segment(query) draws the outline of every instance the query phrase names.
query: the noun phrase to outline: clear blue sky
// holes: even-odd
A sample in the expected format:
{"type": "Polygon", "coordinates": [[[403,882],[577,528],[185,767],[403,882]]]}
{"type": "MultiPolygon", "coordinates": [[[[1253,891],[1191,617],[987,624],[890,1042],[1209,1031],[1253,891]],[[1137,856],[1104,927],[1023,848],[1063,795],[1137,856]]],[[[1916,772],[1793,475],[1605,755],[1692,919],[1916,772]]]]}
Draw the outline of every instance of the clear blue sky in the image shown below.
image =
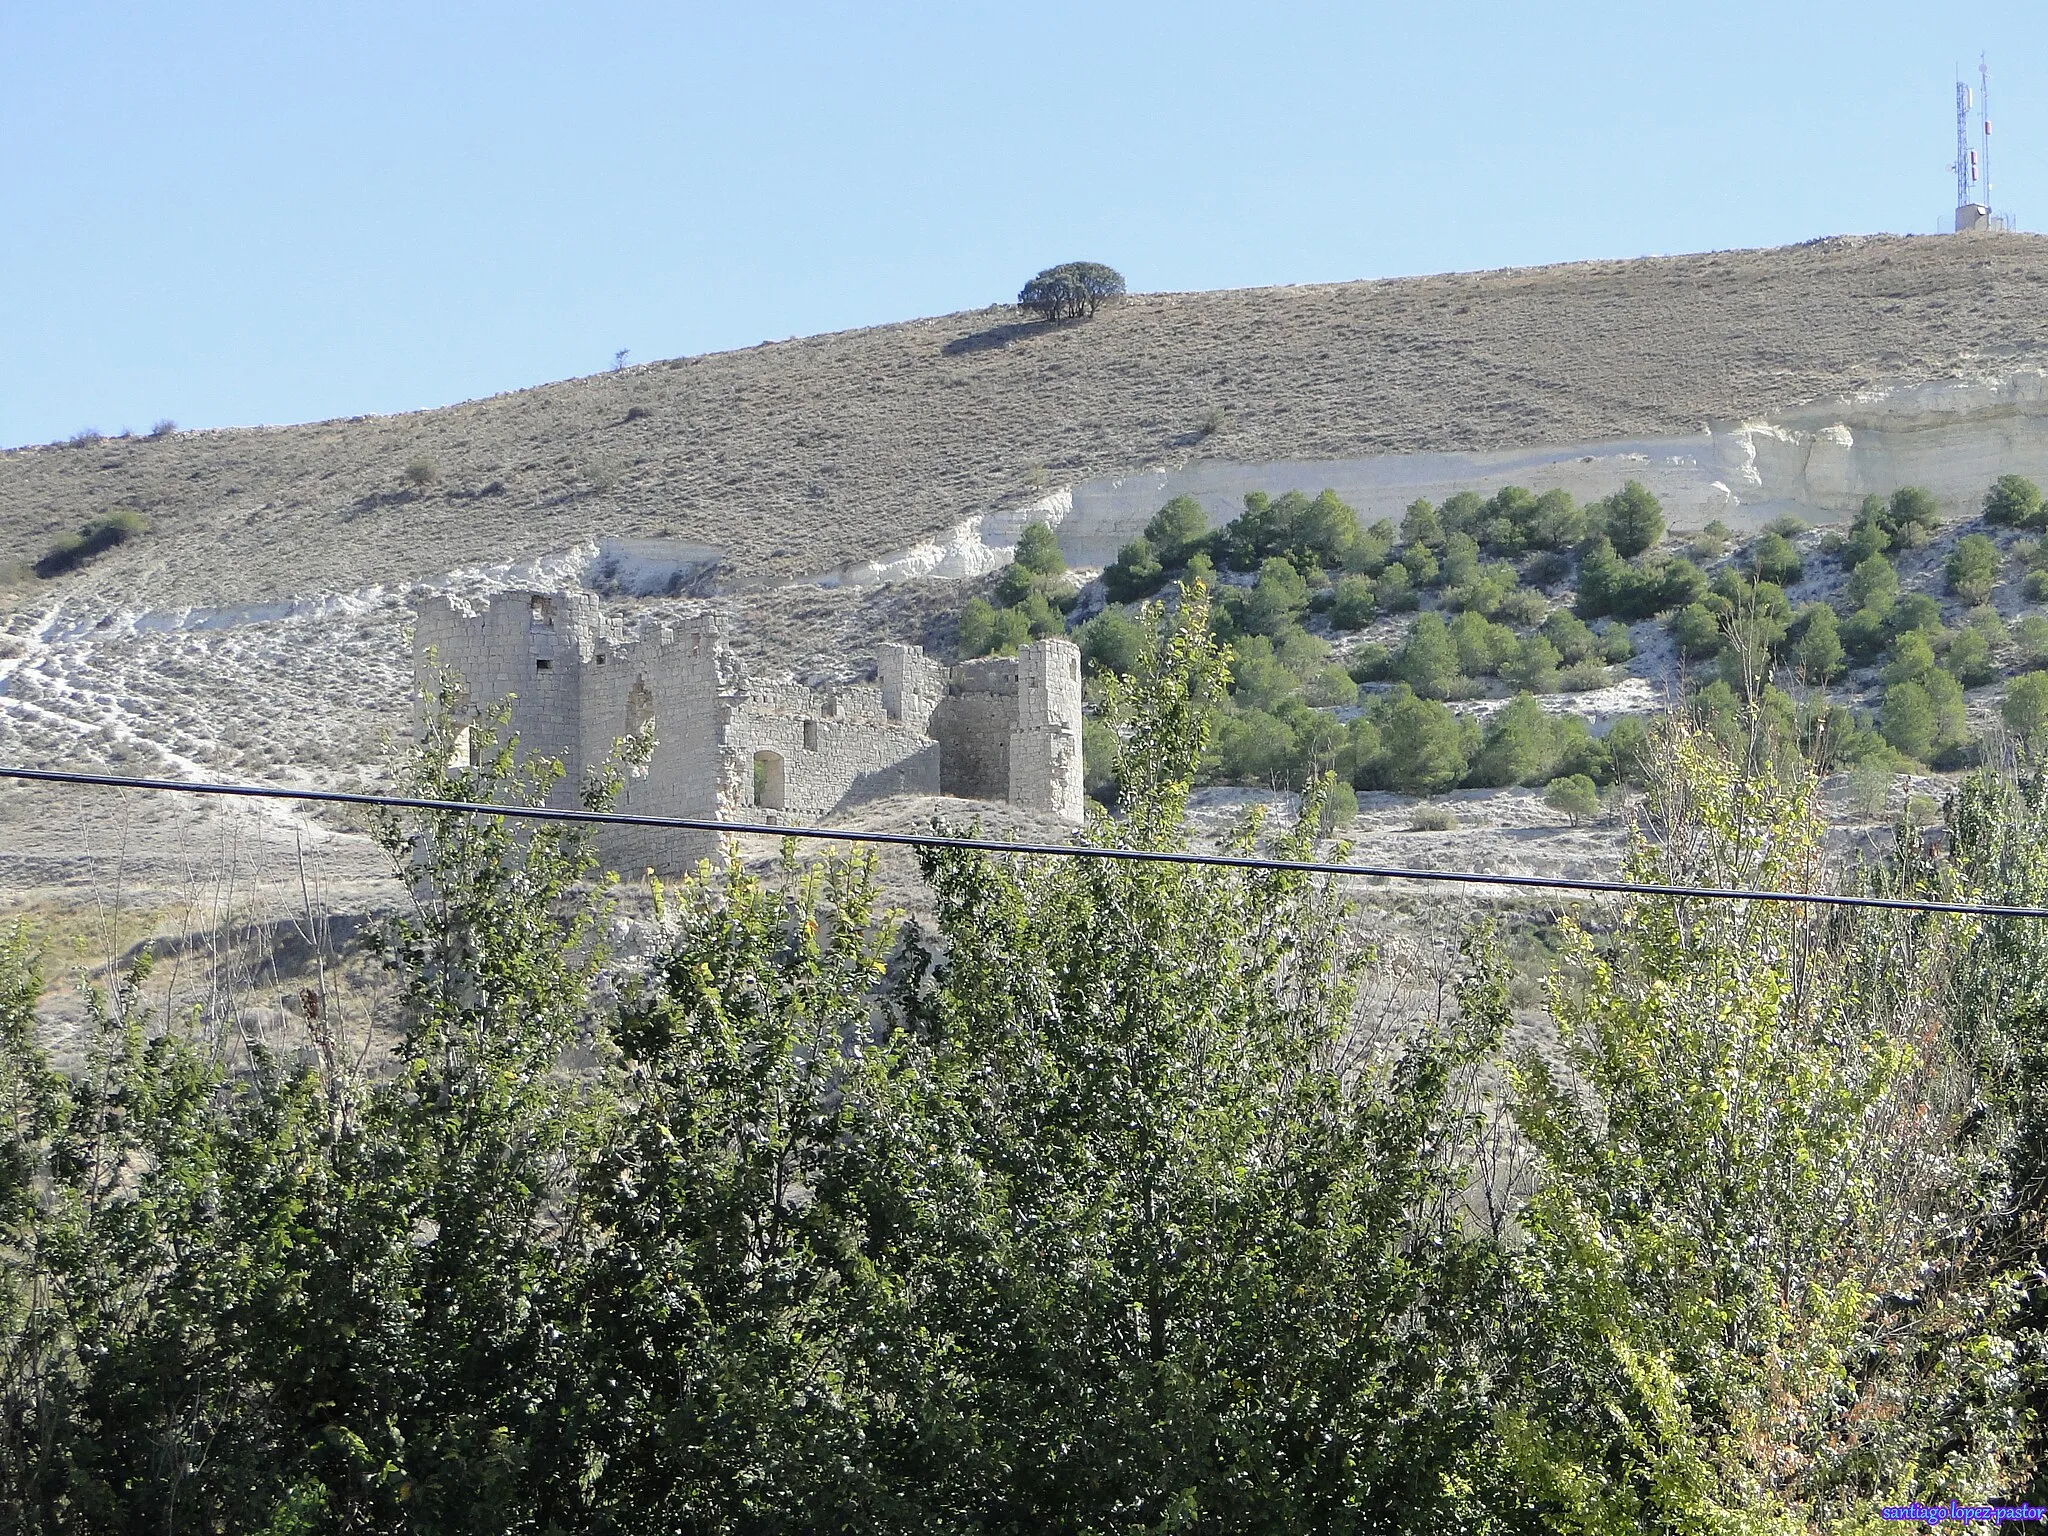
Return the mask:
{"type": "Polygon", "coordinates": [[[1490,4],[680,5],[609,3],[7,0],[0,4],[0,445],[47,440],[81,430],[282,422],[434,405],[600,369],[624,346],[636,362],[1008,300],[1039,267],[1075,257],[1109,261],[1145,291],[1292,283],[1788,242],[1836,232],[1929,232],[1951,204],[1953,66],[1991,53],[1999,199],[2028,228],[2048,229],[2048,14],[2039,4],[1490,4]]]}

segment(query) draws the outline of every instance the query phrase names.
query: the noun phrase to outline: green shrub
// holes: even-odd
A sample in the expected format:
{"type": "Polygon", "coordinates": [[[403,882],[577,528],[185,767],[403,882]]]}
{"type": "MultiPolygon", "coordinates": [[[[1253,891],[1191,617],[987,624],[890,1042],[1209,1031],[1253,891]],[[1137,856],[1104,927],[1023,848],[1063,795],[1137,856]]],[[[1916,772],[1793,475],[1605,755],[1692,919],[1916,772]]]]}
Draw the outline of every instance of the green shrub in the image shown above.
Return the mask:
{"type": "Polygon", "coordinates": [[[1272,556],[1262,563],[1257,583],[1243,603],[1241,622],[1250,633],[1273,635],[1294,622],[1307,607],[1308,591],[1306,582],[1293,563],[1283,556],[1272,556]]]}
{"type": "Polygon", "coordinates": [[[1330,664],[1317,672],[1306,682],[1302,696],[1310,706],[1321,708],[1339,708],[1355,705],[1359,697],[1359,686],[1344,668],[1330,664]]]}
{"type": "Polygon", "coordinates": [[[1982,630],[1972,627],[1957,632],[1951,639],[1943,659],[1943,666],[1966,687],[1976,687],[1995,681],[1999,671],[1993,662],[1991,643],[1982,630]]]}
{"type": "Polygon", "coordinates": [[[1611,664],[1621,664],[1631,659],[1635,653],[1633,642],[1626,626],[1619,623],[1609,623],[1597,628],[1599,658],[1611,664]]]}
{"type": "Polygon", "coordinates": [[[1385,567],[1375,585],[1374,598],[1379,608],[1389,613],[1412,611],[1419,605],[1419,596],[1406,566],[1399,562],[1392,562],[1385,567]]]}
{"type": "Polygon", "coordinates": [[[1391,675],[1394,659],[1387,647],[1367,642],[1351,652],[1347,669],[1351,677],[1360,684],[1385,680],[1391,675]]]}
{"type": "Polygon", "coordinates": [[[1356,794],[1351,785],[1340,778],[1326,786],[1323,793],[1319,830],[1322,835],[1329,836],[1348,826],[1356,819],[1359,808],[1356,794]]]}
{"type": "Polygon", "coordinates": [[[1515,653],[1520,642],[1511,629],[1491,622],[1476,612],[1468,610],[1460,613],[1447,627],[1457,649],[1460,668],[1467,676],[1480,677],[1494,675],[1504,660],[1515,653]]]}
{"type": "Polygon", "coordinates": [[[1464,678],[1457,646],[1440,617],[1434,613],[1423,613],[1416,622],[1395,666],[1395,675],[1423,698],[1438,700],[1456,696],[1463,691],[1464,678]]]}
{"type": "Polygon", "coordinates": [[[1798,583],[1803,573],[1803,565],[1798,549],[1779,532],[1770,532],[1762,536],[1752,548],[1751,561],[1755,575],[1760,579],[1784,586],[1798,583]]]}
{"type": "Polygon", "coordinates": [[[1161,563],[1169,567],[1181,565],[1196,549],[1207,533],[1207,515],[1200,503],[1188,496],[1180,496],[1166,503],[1146,525],[1143,535],[1156,551],[1161,563]]]}
{"type": "Polygon", "coordinates": [[[2017,474],[2008,474],[1995,481],[1986,494],[1982,506],[1982,514],[1986,523],[2003,526],[2028,526],[2038,518],[2042,504],[2040,489],[2030,480],[2017,474]]]}
{"type": "Polygon", "coordinates": [[[1218,776],[1226,782],[1259,785],[1271,788],[1285,788],[1295,768],[1297,744],[1293,730],[1284,720],[1260,708],[1244,708],[1227,713],[1216,722],[1215,751],[1218,776]]]}
{"type": "Polygon", "coordinates": [[[1703,602],[1695,602],[1678,609],[1666,621],[1667,628],[1674,640],[1682,657],[1692,660],[1710,658],[1719,652],[1723,639],[1720,623],[1715,611],[1703,602]]]}
{"type": "Polygon", "coordinates": [[[1574,827],[1599,813],[1598,790],[1592,779],[1582,774],[1572,774],[1553,779],[1545,789],[1544,804],[1565,817],[1574,827]]]}
{"type": "MultiPolygon", "coordinates": [[[[1020,616],[1028,632],[1029,640],[1045,639],[1063,635],[1065,631],[1064,618],[1042,590],[1034,590],[1016,607],[1006,611],[1020,616]]],[[[999,619],[999,629],[1003,622],[999,619]]]]}
{"type": "Polygon", "coordinates": [[[1422,804],[1414,807],[1410,813],[1408,826],[1410,831],[1421,832],[1446,832],[1456,830],[1459,825],[1458,818],[1449,806],[1433,804],[1422,804]]]}
{"type": "Polygon", "coordinates": [[[1809,682],[1825,685],[1839,675],[1843,669],[1844,651],[1835,614],[1832,609],[1822,604],[1814,604],[1804,614],[1803,628],[1792,654],[1809,682]]]}
{"type": "Polygon", "coordinates": [[[996,609],[982,598],[972,598],[963,608],[959,624],[959,653],[963,659],[992,655],[1013,654],[1032,639],[1032,619],[1024,610],[1013,608],[996,609]]]}
{"type": "Polygon", "coordinates": [[[1402,543],[1440,548],[1445,545],[1447,536],[1443,523],[1433,505],[1425,499],[1419,499],[1409,505],[1404,514],[1400,530],[1402,543]]]}
{"type": "Polygon", "coordinates": [[[1892,633],[1897,634],[1915,631],[1937,634],[1941,628],[1941,611],[1939,603],[1926,593],[1914,592],[1902,596],[1888,613],[1887,624],[1892,633]]]}
{"type": "Polygon", "coordinates": [[[1359,575],[1341,577],[1335,585],[1330,614],[1331,623],[1337,629],[1351,631],[1363,628],[1371,622],[1376,612],[1376,604],[1371,583],[1359,575]]]}
{"type": "Polygon", "coordinates": [[[1467,771],[1466,743],[1460,722],[1444,704],[1416,696],[1405,684],[1396,686],[1375,712],[1375,721],[1383,747],[1377,765],[1379,778],[1387,788],[1406,794],[1431,794],[1457,787],[1467,771]]]}
{"type": "Polygon", "coordinates": [[[1082,728],[1084,791],[1087,796],[1106,806],[1113,807],[1116,802],[1116,759],[1122,746],[1113,729],[1101,719],[1091,715],[1084,718],[1082,728]]]}
{"type": "Polygon", "coordinates": [[[1103,572],[1104,587],[1109,598],[1116,602],[1132,602],[1156,592],[1164,579],[1165,570],[1152,543],[1141,537],[1122,546],[1115,560],[1103,572]]]}
{"type": "Polygon", "coordinates": [[[1607,666],[1597,659],[1589,658],[1573,663],[1557,673],[1556,689],[1562,692],[1583,692],[1603,689],[1612,685],[1614,679],[1607,666]]]}
{"type": "Polygon", "coordinates": [[[2004,722],[2016,740],[2029,747],[2038,746],[2048,734],[2048,672],[2030,672],[2012,681],[2005,689],[2000,706],[2004,722]]]}
{"type": "Polygon", "coordinates": [[[1405,545],[1399,556],[1399,563],[1407,570],[1411,584],[1418,588],[1426,588],[1439,584],[1441,576],[1441,565],[1436,555],[1428,546],[1420,544],[1405,545]]]}
{"type": "Polygon", "coordinates": [[[1846,595],[1854,608],[1874,610],[1881,614],[1889,611],[1899,596],[1899,583],[1895,566],[1883,554],[1871,554],[1852,569],[1846,587],[1846,595]]]}
{"type": "Polygon", "coordinates": [[[1515,687],[1534,693],[1554,692],[1558,685],[1559,655],[1550,641],[1539,634],[1526,637],[1519,646],[1514,656],[1507,659],[1500,668],[1501,676],[1515,687]]]}
{"type": "Polygon", "coordinates": [[[1638,482],[1631,480],[1602,504],[1606,534],[1619,554],[1629,556],[1641,554],[1656,545],[1663,537],[1664,523],[1660,504],[1655,496],[1638,482]]]}
{"type": "Polygon", "coordinates": [[[1067,567],[1055,535],[1049,525],[1042,521],[1034,520],[1025,525],[1015,551],[1014,564],[1036,576],[1055,576],[1064,573],[1067,567]]]}
{"type": "Polygon", "coordinates": [[[2024,597],[2031,602],[2041,602],[2048,601],[2048,569],[2036,569],[2029,572],[2024,579],[2022,589],[2024,597]]]}
{"type": "Polygon", "coordinates": [[[2000,563],[1998,547],[1984,534],[1968,534],[1956,542],[1945,564],[1945,578],[1948,591],[1967,602],[1982,602],[1996,584],[2000,563]]]}
{"type": "Polygon", "coordinates": [[[1579,662],[1591,657],[1598,647],[1598,641],[1593,631],[1578,617],[1566,610],[1559,610],[1546,617],[1539,631],[1555,648],[1559,659],[1565,663],[1579,662]]]}
{"type": "Polygon", "coordinates": [[[1939,506],[1930,493],[1918,487],[1903,487],[1893,493],[1886,510],[1894,546],[1905,549],[1922,547],[1929,542],[1940,527],[1939,506]]]}
{"type": "Polygon", "coordinates": [[[1468,776],[1471,784],[1490,787],[1543,783],[1555,773],[1562,753],[1557,728],[1529,692],[1518,695],[1489,719],[1468,776]]]}
{"type": "Polygon", "coordinates": [[[1707,563],[1717,560],[1723,556],[1733,538],[1733,531],[1723,522],[1717,519],[1712,521],[1690,539],[1687,544],[1688,552],[1695,561],[1707,563]]]}
{"type": "Polygon", "coordinates": [[[1859,609],[1840,625],[1840,637],[1847,653],[1860,660],[1867,660],[1882,651],[1890,639],[1890,629],[1885,612],[1874,609],[1859,609]]]}
{"type": "Polygon", "coordinates": [[[1130,674],[1137,662],[1145,633],[1140,625],[1121,613],[1109,610],[1089,621],[1076,632],[1074,638],[1082,653],[1084,663],[1092,673],[1130,674]]]}
{"type": "Polygon", "coordinates": [[[2028,614],[2019,618],[2012,627],[2013,641],[2026,664],[2034,667],[2048,661],[2048,619],[2038,614],[2028,614]]]}
{"type": "Polygon", "coordinates": [[[48,579],[75,569],[98,555],[146,533],[149,525],[142,515],[128,508],[117,508],[84,524],[77,533],[58,540],[33,565],[35,576],[48,579]]]}
{"type": "Polygon", "coordinates": [[[1049,322],[1092,317],[1100,306],[1125,296],[1126,287],[1124,277],[1105,264],[1089,261],[1074,261],[1043,269],[1023,286],[1016,301],[1018,308],[1049,322]]]}
{"type": "Polygon", "coordinates": [[[1540,622],[1550,610],[1550,605],[1540,592],[1517,586],[1506,593],[1493,611],[1492,616],[1507,624],[1527,626],[1540,622]]]}

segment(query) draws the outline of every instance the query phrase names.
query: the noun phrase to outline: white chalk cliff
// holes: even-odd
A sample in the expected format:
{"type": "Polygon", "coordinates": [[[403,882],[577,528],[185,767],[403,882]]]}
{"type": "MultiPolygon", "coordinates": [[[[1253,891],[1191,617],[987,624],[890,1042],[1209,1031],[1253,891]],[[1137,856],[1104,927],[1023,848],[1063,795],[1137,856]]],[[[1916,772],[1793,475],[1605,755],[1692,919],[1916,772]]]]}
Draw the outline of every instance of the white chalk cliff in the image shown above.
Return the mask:
{"type": "Polygon", "coordinates": [[[1369,520],[1398,516],[1411,501],[1518,484],[1540,491],[1561,486],[1584,500],[1605,495],[1632,478],[1658,494],[1675,526],[1699,526],[1716,517],[1736,527],[1754,527],[1787,513],[1818,523],[1845,520],[1865,496],[1910,484],[1930,490],[1953,516],[1974,510],[1991,480],[2010,472],[2048,481],[2048,372],[2027,371],[1874,390],[1753,419],[1703,424],[1699,434],[1684,437],[1581,443],[1473,453],[1403,454],[1341,460],[1293,460],[1259,463],[1205,460],[1062,488],[1021,509],[962,520],[945,536],[821,578],[828,583],[856,585],[926,576],[966,578],[1005,564],[1026,521],[1039,517],[1054,526],[1071,564],[1104,565],[1172,497],[1190,495],[1206,506],[1213,525],[1235,516],[1247,491],[1333,490],[1369,520]]]}

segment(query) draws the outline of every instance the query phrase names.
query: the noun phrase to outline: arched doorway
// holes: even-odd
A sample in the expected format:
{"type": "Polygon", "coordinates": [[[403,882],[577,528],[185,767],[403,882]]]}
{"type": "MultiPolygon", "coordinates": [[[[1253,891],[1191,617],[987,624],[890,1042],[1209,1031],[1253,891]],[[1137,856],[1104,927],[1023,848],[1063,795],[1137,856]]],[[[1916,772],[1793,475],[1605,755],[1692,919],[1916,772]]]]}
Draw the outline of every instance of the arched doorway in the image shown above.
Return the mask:
{"type": "Polygon", "coordinates": [[[753,785],[753,802],[756,807],[780,810],[784,807],[785,785],[784,761],[780,754],[764,750],[754,754],[752,771],[753,785]]]}

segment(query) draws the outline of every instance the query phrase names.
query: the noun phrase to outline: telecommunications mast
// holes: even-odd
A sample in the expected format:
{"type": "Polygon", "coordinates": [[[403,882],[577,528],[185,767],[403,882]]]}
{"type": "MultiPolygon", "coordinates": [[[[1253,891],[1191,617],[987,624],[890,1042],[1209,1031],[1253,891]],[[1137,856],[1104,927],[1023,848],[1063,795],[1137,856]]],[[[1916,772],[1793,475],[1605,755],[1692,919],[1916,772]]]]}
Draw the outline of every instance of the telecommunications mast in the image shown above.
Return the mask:
{"type": "Polygon", "coordinates": [[[1990,167],[1990,154],[1992,127],[1989,111],[1988,65],[1985,54],[1980,53],[1980,89],[1978,95],[1978,108],[1980,117],[1982,145],[1980,167],[1982,191],[1981,201],[1989,211],[1992,204],[1992,185],[1990,167]]]}
{"type": "Polygon", "coordinates": [[[1972,109],[1972,93],[1967,84],[1959,78],[1956,83],[1956,157],[1952,167],[1956,177],[1956,230],[1964,228],[1964,210],[1976,201],[1971,197],[1976,169],[1970,145],[1970,121],[1972,109]]]}
{"type": "Polygon", "coordinates": [[[1952,168],[1956,178],[1956,203],[1953,226],[1955,233],[2010,228],[2009,221],[1992,213],[1990,170],[1991,123],[1988,112],[1989,83],[1988,61],[1980,54],[1979,86],[1975,93],[1959,74],[1956,84],[1956,157],[1952,168]]]}

